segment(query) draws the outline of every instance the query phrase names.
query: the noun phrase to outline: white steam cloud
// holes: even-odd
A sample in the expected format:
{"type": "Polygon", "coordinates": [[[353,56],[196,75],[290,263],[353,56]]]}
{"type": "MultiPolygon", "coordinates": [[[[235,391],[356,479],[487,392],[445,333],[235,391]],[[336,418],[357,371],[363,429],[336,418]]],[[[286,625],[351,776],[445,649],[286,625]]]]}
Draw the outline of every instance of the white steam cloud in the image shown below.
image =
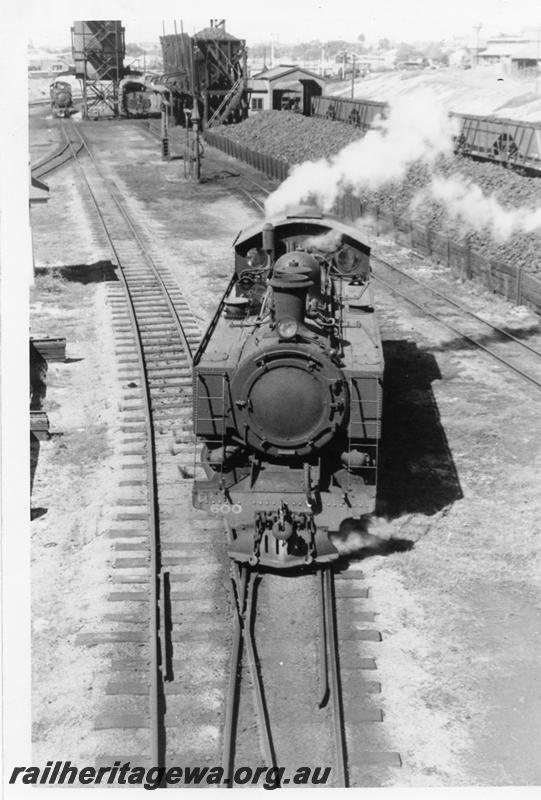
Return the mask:
{"type": "Polygon", "coordinates": [[[342,244],[342,234],[331,230],[324,234],[321,234],[317,236],[312,236],[305,240],[304,245],[307,247],[316,249],[323,252],[331,252],[337,249],[342,244]]]}
{"type": "Polygon", "coordinates": [[[513,233],[541,230],[541,208],[533,210],[527,208],[505,209],[494,195],[485,195],[480,187],[469,180],[461,177],[443,178],[434,176],[429,189],[420,193],[412,203],[414,209],[428,194],[441,203],[450,217],[460,222],[467,228],[477,231],[488,230],[497,242],[503,243],[508,240],[513,233]]]}
{"type": "Polygon", "coordinates": [[[331,158],[305,162],[293,168],[290,175],[266,201],[265,208],[267,216],[282,214],[292,207],[305,202],[314,202],[325,211],[330,210],[340,194],[347,189],[358,195],[365,189],[373,190],[392,180],[397,180],[404,176],[409,165],[420,158],[430,163],[441,154],[451,154],[453,145],[447,112],[432,92],[422,91],[400,98],[392,104],[388,119],[379,121],[378,128],[370,129],[364,137],[351,143],[331,158]]]}

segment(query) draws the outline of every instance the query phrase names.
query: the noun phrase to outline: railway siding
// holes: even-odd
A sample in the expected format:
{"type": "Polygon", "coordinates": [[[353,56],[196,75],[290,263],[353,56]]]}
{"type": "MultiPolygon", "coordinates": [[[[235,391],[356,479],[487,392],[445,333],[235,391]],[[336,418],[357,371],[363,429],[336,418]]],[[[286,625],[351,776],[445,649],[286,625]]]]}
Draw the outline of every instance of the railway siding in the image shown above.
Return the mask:
{"type": "MultiPolygon", "coordinates": [[[[173,627],[172,640],[175,646],[174,657],[170,663],[177,676],[177,682],[171,682],[166,688],[165,695],[169,703],[169,698],[179,697],[179,692],[189,692],[194,685],[205,688],[209,711],[207,720],[201,726],[197,734],[192,740],[193,750],[180,749],[181,737],[178,730],[172,724],[167,726],[168,734],[168,744],[175,745],[179,748],[173,758],[179,760],[181,757],[184,761],[194,753],[196,758],[200,752],[211,752],[213,746],[218,747],[217,734],[217,726],[210,721],[212,717],[216,722],[215,710],[219,701],[220,683],[220,675],[223,675],[226,656],[226,648],[217,648],[215,652],[209,653],[208,643],[204,641],[205,636],[184,637],[180,624],[173,627]],[[205,670],[201,675],[201,664],[206,661],[209,667],[209,671],[205,670]],[[181,677],[178,671],[182,669],[185,678],[181,677]]],[[[189,624],[194,624],[193,611],[194,606],[190,604],[189,596],[194,598],[194,604],[200,604],[203,612],[210,615],[205,619],[209,620],[212,611],[216,614],[216,608],[211,609],[208,601],[209,579],[209,573],[203,573],[200,582],[195,573],[199,574],[200,570],[204,570],[207,560],[202,561],[196,547],[194,551],[186,545],[195,535],[205,542],[206,553],[210,551],[214,554],[214,547],[219,548],[216,550],[217,562],[223,555],[218,530],[209,532],[208,536],[204,533],[209,524],[198,515],[190,520],[191,528],[185,547],[183,542],[179,542],[179,546],[185,551],[181,554],[172,540],[172,547],[164,547],[163,559],[164,563],[171,567],[170,574],[170,583],[172,607],[174,603],[179,603],[174,610],[178,620],[182,616],[183,620],[189,624]],[[183,559],[183,565],[178,564],[179,559],[183,559]]],[[[378,709],[383,710],[384,719],[388,712],[384,700],[384,694],[380,705],[377,690],[377,678],[378,672],[375,668],[379,666],[379,656],[382,647],[386,647],[393,637],[389,635],[389,614],[385,620],[377,621],[374,628],[382,629],[382,642],[378,642],[375,638],[361,639],[350,638],[348,646],[351,650],[347,655],[344,648],[341,664],[345,679],[344,684],[348,690],[349,676],[345,674],[349,669],[348,664],[355,670],[355,683],[359,670],[363,670],[362,679],[366,675],[368,679],[366,686],[373,685],[366,690],[373,702],[374,714],[376,717],[378,709]],[[363,655],[359,655],[362,651],[363,655]]],[[[460,537],[461,533],[456,523],[454,527],[438,529],[438,534],[447,534],[447,542],[452,536],[451,543],[453,550],[449,546],[444,559],[440,555],[442,544],[441,538],[445,540],[445,536],[438,536],[438,542],[428,541],[423,552],[422,541],[419,548],[412,553],[412,560],[406,565],[415,568],[425,551],[427,555],[426,567],[429,581],[437,582],[437,598],[443,594],[448,606],[442,607],[441,616],[446,622],[445,613],[449,612],[448,594],[442,591],[442,585],[445,586],[446,574],[453,566],[456,553],[456,540],[463,541],[460,537]]],[[[137,515],[140,511],[140,507],[125,503],[131,490],[126,489],[117,496],[122,501],[114,505],[122,519],[115,521],[114,529],[117,533],[110,532],[115,546],[114,559],[145,558],[141,553],[140,543],[132,540],[141,539],[136,535],[127,535],[133,525],[135,529],[137,520],[128,518],[133,514],[137,515]],[[136,545],[136,550],[132,552],[131,548],[125,546],[132,543],[136,545]],[[117,537],[118,530],[124,533],[123,537],[117,537]]],[[[114,658],[111,662],[115,671],[108,683],[112,696],[118,697],[131,691],[135,697],[141,689],[141,683],[130,680],[130,671],[138,663],[134,657],[128,656],[122,658],[114,658]]],[[[372,638],[379,632],[370,626],[376,621],[369,616],[371,612],[368,605],[365,606],[366,596],[366,588],[362,585],[363,581],[360,577],[356,580],[349,582],[362,584],[355,588],[360,594],[356,597],[347,597],[348,590],[344,589],[345,595],[343,600],[339,598],[339,602],[351,609],[362,606],[362,610],[355,613],[354,627],[361,633],[370,630],[372,638]]],[[[419,703],[425,708],[424,699],[419,691],[424,686],[417,678],[414,672],[410,672],[408,659],[411,654],[406,646],[397,658],[386,658],[388,668],[393,665],[407,676],[407,682],[412,684],[411,688],[415,703],[412,707],[415,711],[411,717],[416,719],[419,703]],[[405,657],[405,661],[401,661],[401,656],[405,657]]],[[[137,625],[136,614],[121,609],[123,591],[126,586],[126,582],[121,580],[123,573],[122,568],[118,567],[114,569],[114,574],[118,573],[119,579],[115,583],[110,594],[112,611],[107,613],[118,617],[114,619],[110,618],[111,628],[123,626],[127,624],[126,618],[120,618],[121,614],[130,614],[132,621],[130,625],[137,625]]],[[[469,559],[461,565],[461,573],[459,579],[451,589],[455,594],[460,595],[461,588],[468,575],[470,560],[476,558],[476,554],[479,550],[479,534],[483,535],[483,529],[480,522],[481,531],[475,529],[475,551],[471,553],[471,539],[464,542],[470,549],[463,554],[469,559]]],[[[173,429],[175,441],[172,447],[179,450],[179,462],[184,460],[182,455],[191,444],[182,422],[173,429]]],[[[182,515],[189,510],[189,500],[187,504],[178,499],[178,484],[172,482],[162,493],[162,497],[165,501],[167,495],[172,502],[176,501],[182,515]]],[[[382,728],[380,714],[379,718],[363,723],[363,732],[365,736],[358,746],[374,742],[374,729],[378,730],[382,728]]],[[[447,629],[437,643],[437,658],[445,662],[445,678],[453,666],[451,659],[451,667],[448,668],[448,653],[441,651],[450,640],[447,629]]],[[[416,731],[408,731],[408,739],[402,739],[397,745],[396,740],[393,746],[400,746],[402,753],[406,755],[405,761],[412,760],[411,753],[407,753],[406,747],[414,748],[418,737],[416,731]]],[[[490,542],[485,541],[488,537],[481,540],[482,549],[489,554],[491,548],[498,546],[498,539],[497,520],[495,520],[494,530],[490,529],[490,542]]],[[[379,755],[372,753],[375,764],[385,765],[396,764],[396,755],[383,750],[379,755]]],[[[124,411],[135,414],[137,410],[138,396],[134,394],[130,396],[125,395],[121,402],[124,411]]],[[[470,506],[475,499],[469,498],[468,504],[457,503],[455,509],[461,518],[471,522],[469,515],[474,516],[470,506]]],[[[132,356],[128,348],[119,347],[119,356],[127,360],[123,363],[126,369],[126,379],[130,376],[129,369],[132,356]]],[[[403,606],[397,599],[396,594],[386,592],[387,603],[392,604],[393,612],[397,618],[400,612],[396,608],[403,606]]],[[[169,519],[167,509],[164,505],[163,521],[171,520],[171,536],[178,535],[178,523],[172,514],[169,519]]],[[[173,475],[176,460],[172,459],[163,466],[163,474],[173,475]]],[[[350,629],[346,620],[348,610],[340,619],[340,623],[344,626],[342,630],[345,639],[350,629]]],[[[471,653],[477,653],[479,647],[484,645],[477,635],[471,645],[471,653]]],[[[210,571],[214,586],[219,585],[221,578],[217,569],[210,571]]],[[[471,446],[471,454],[474,460],[479,458],[479,450],[478,443],[474,440],[475,447],[471,446]]],[[[400,720],[397,721],[397,709],[401,707],[399,702],[393,709],[394,713],[394,727],[400,729],[400,720]]],[[[418,581],[424,599],[427,584],[426,575],[423,579],[418,581]]],[[[464,731],[465,726],[462,706],[457,717],[460,721],[460,731],[464,731]]],[[[88,652],[95,653],[97,647],[112,648],[112,644],[109,642],[102,645],[95,645],[89,648],[88,652]]],[[[446,775],[431,780],[445,780],[449,783],[456,783],[456,777],[458,773],[453,773],[454,781],[446,775]]],[[[509,459],[509,453],[515,451],[511,448],[505,448],[505,469],[507,474],[509,459]]],[[[133,581],[133,601],[140,590],[140,582],[133,581]]],[[[126,569],[126,579],[136,578],[133,566],[126,569]]],[[[453,720],[448,721],[450,716],[447,712],[448,704],[444,697],[446,725],[453,724],[453,720]]],[[[164,458],[166,453],[166,440],[170,449],[170,441],[171,437],[164,435],[162,443],[164,447],[164,458]]],[[[498,495],[507,490],[507,482],[498,484],[498,495]]],[[[139,643],[119,643],[119,647],[139,647],[139,643]]],[[[391,312],[394,321],[397,314],[397,305],[393,302],[391,312]]],[[[504,565],[506,578],[509,567],[507,554],[506,552],[504,565]]],[[[206,628],[202,624],[201,629],[207,635],[211,625],[205,622],[206,628]]],[[[175,713],[186,713],[186,706],[182,707],[175,708],[175,713]]],[[[371,559],[366,565],[367,571],[374,570],[373,563],[371,559]]],[[[395,627],[401,630],[403,620],[399,619],[398,622],[394,621],[395,627]]],[[[482,412],[486,417],[485,400],[481,397],[482,412]]],[[[392,777],[395,782],[404,780],[401,773],[397,778],[396,774],[392,777]]],[[[127,446],[130,450],[135,447],[136,437],[127,446]]],[[[457,641],[461,639],[464,631],[457,631],[456,637],[457,641]]],[[[482,665],[483,674],[490,671],[490,665],[487,666],[482,665]]],[[[384,573],[384,564],[377,563],[380,573],[384,573]]],[[[421,653],[420,659],[426,655],[421,647],[415,650],[421,653]]],[[[131,752],[142,753],[143,749],[135,749],[135,742],[131,752]]],[[[426,641],[431,646],[430,637],[423,637],[423,645],[426,641]]],[[[415,778],[417,779],[424,774],[418,769],[415,778]]],[[[368,576],[371,583],[373,579],[378,577],[377,574],[368,576]]],[[[476,608],[474,623],[480,618],[476,608]]],[[[181,485],[186,489],[189,484],[189,479],[181,485]]],[[[125,453],[126,456],[136,456],[141,454],[133,453],[125,453]]],[[[470,417],[465,412],[456,417],[470,417]]],[[[450,386],[460,393],[460,383],[457,387],[450,386]]],[[[390,686],[387,677],[383,688],[390,686]]],[[[131,421],[126,425],[140,424],[136,421],[131,421]]],[[[165,420],[163,426],[164,431],[169,426],[165,420]]],[[[423,755],[421,754],[419,761],[423,767],[423,755]]],[[[401,336],[409,335],[409,327],[407,333],[401,332],[401,336]]],[[[105,765],[109,765],[111,761],[108,756],[105,765]]],[[[483,424],[477,420],[475,423],[476,427],[483,424]]],[[[425,758],[427,764],[435,763],[425,758]]],[[[449,402],[454,401],[456,397],[450,397],[449,402]]],[[[130,714],[129,709],[125,707],[125,713],[130,714]]],[[[465,480],[465,475],[463,471],[461,480],[465,480]]],[[[433,705],[427,705],[427,709],[432,709],[433,705]]],[[[131,474],[125,480],[131,481],[131,474]]],[[[476,582],[476,590],[479,591],[478,582],[476,582]]],[[[494,397],[499,397],[499,393],[494,393],[494,397]]],[[[514,436],[514,442],[518,441],[518,437],[514,436]]],[[[151,346],[157,349],[158,343],[151,346]]],[[[466,439],[468,448],[471,443],[466,439]]],[[[530,638],[529,645],[535,640],[530,638]]],[[[85,632],[92,633],[93,628],[85,632]]],[[[172,749],[170,753],[174,754],[176,750],[172,749]]],[[[463,779],[463,775],[458,775],[459,779],[463,779]]],[[[493,423],[492,417],[490,421],[491,427],[493,423]]],[[[523,546],[521,537],[520,548],[523,546]]],[[[169,708],[173,709],[172,701],[169,708]]],[[[476,380],[478,380],[478,375],[476,370],[476,380]]],[[[442,389],[447,388],[442,383],[442,389]]],[[[414,592],[416,587],[414,586],[411,591],[414,592]]],[[[397,680],[395,674],[392,680],[397,680]]],[[[498,636],[502,632],[498,629],[498,636]]],[[[173,723],[173,716],[169,719],[173,723]]],[[[427,771],[426,775],[433,775],[427,771]]],[[[395,561],[394,568],[398,567],[395,561]]],[[[520,531],[522,536],[525,531],[520,531]]],[[[145,567],[140,567],[142,572],[145,567]]],[[[458,699],[463,699],[461,694],[458,699]]],[[[410,452],[407,458],[411,458],[410,452]]],[[[467,625],[470,626],[470,618],[467,625]]],[[[137,756],[131,756],[132,760],[137,756]]],[[[503,631],[506,626],[502,625],[503,631]]],[[[484,566],[480,564],[479,569],[484,566]]],[[[427,520],[423,515],[422,519],[427,520]]],[[[460,659],[462,663],[462,653],[460,659]]],[[[467,402],[472,403],[471,399],[467,402]]],[[[431,714],[430,710],[426,713],[431,714]]],[[[378,611],[380,606],[378,602],[378,611]]],[[[471,394],[467,395],[471,398],[471,394]]]]}
{"type": "Polygon", "coordinates": [[[114,539],[111,580],[115,588],[108,598],[115,610],[106,613],[97,631],[82,631],[76,642],[82,646],[103,648],[103,655],[114,666],[93,728],[104,733],[99,761],[112,763],[125,753],[136,753],[141,764],[177,763],[186,757],[195,763],[218,759],[220,735],[219,714],[223,675],[210,673],[206,682],[194,681],[184,654],[184,644],[201,638],[209,655],[224,649],[229,632],[226,623],[227,605],[220,601],[218,613],[213,598],[219,596],[224,566],[223,540],[214,521],[205,519],[205,529],[194,539],[192,527],[205,516],[192,508],[190,487],[195,467],[194,445],[185,428],[191,414],[191,354],[201,335],[187,303],[168,270],[153,257],[143,227],[132,218],[114,185],[105,179],[89,148],[84,144],[91,161],[80,168],[123,282],[110,289],[119,380],[122,388],[120,429],[123,435],[120,470],[125,473],[109,536],[114,539]]]}

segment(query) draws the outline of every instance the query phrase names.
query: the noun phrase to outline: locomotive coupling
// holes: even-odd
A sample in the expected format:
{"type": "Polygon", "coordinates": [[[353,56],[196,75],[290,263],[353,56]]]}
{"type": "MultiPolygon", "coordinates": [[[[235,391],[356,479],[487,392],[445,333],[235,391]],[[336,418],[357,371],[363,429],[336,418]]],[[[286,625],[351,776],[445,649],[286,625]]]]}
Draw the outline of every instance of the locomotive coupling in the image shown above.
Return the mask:
{"type": "Polygon", "coordinates": [[[276,539],[283,541],[290,539],[294,532],[293,521],[287,505],[283,501],[278,512],[277,518],[272,525],[272,533],[276,539]]]}

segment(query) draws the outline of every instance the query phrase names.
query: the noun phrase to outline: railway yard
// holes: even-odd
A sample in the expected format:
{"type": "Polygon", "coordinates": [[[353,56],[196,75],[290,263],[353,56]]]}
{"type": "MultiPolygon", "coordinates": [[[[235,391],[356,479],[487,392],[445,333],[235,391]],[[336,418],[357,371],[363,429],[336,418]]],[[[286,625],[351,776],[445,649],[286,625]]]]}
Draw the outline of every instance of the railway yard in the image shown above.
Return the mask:
{"type": "Polygon", "coordinates": [[[165,161],[147,120],[54,121],[45,108],[30,109],[30,144],[32,165],[62,147],[73,148],[71,160],[47,174],[50,202],[31,210],[36,277],[31,293],[31,335],[66,337],[66,361],[48,364],[45,406],[53,435],[34,452],[32,499],[32,579],[33,761],[45,763],[54,751],[78,763],[216,766],[283,766],[288,776],[301,766],[331,767],[330,786],[487,786],[539,784],[541,617],[539,394],[541,390],[541,335],[538,316],[410,252],[366,224],[362,232],[372,251],[373,285],[385,359],[382,437],[376,512],[365,531],[344,529],[334,542],[342,557],[332,575],[252,576],[228,562],[221,518],[193,509],[191,495],[196,466],[191,421],[191,357],[232,276],[234,236],[261,218],[262,202],[278,184],[247,165],[207,146],[200,184],[185,177],[182,135],[171,139],[172,158],[165,161]],[[235,667],[235,649],[244,647],[242,666],[235,667]],[[257,610],[252,641],[250,602],[257,610]]]}

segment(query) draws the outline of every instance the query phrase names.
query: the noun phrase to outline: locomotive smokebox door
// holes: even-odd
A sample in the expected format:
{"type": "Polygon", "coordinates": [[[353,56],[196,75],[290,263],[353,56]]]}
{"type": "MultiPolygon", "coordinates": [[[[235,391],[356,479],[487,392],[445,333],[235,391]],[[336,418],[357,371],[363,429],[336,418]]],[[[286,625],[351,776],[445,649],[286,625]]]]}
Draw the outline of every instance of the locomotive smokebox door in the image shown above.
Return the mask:
{"type": "Polygon", "coordinates": [[[249,357],[241,366],[232,381],[231,392],[235,409],[237,429],[243,433],[246,444],[264,454],[278,457],[286,455],[309,456],[326,445],[342,423],[346,406],[346,386],[340,370],[327,358],[302,345],[276,344],[249,357]]]}

